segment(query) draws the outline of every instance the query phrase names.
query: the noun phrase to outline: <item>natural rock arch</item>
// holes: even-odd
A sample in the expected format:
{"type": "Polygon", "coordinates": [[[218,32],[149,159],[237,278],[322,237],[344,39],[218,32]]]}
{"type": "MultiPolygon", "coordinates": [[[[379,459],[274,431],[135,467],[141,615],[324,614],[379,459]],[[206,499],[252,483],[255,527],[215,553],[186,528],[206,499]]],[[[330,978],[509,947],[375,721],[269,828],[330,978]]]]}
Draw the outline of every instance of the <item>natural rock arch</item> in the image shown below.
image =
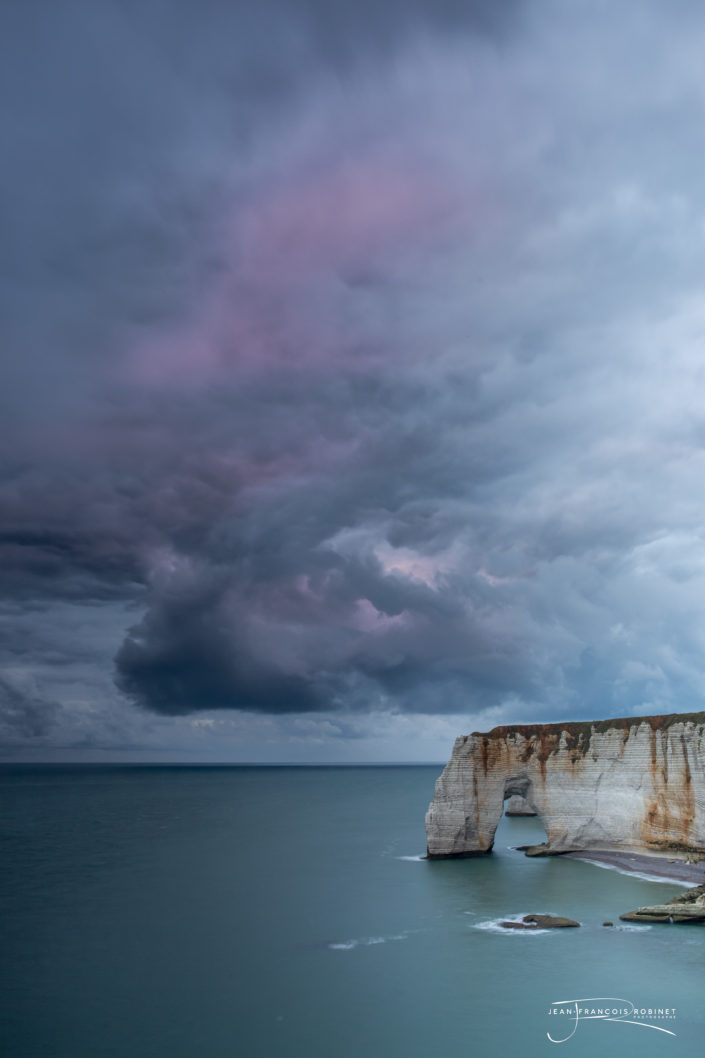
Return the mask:
{"type": "Polygon", "coordinates": [[[543,822],[551,852],[578,849],[631,849],[646,853],[705,852],[705,714],[675,714],[663,717],[626,718],[599,722],[509,726],[457,738],[450,761],[438,781],[426,819],[428,857],[471,856],[490,852],[507,796],[525,796],[543,822]]]}

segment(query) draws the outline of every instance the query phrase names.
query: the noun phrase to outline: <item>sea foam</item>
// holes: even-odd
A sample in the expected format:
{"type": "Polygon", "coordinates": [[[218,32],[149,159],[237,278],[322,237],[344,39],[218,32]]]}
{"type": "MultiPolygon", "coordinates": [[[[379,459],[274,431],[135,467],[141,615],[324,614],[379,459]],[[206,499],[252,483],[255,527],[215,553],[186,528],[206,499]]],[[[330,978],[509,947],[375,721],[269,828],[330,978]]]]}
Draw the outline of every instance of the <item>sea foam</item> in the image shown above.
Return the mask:
{"type": "Polygon", "coordinates": [[[538,928],[532,929],[515,929],[502,927],[500,923],[505,921],[514,922],[522,922],[524,917],[529,911],[517,914],[509,914],[493,919],[473,924],[472,928],[494,933],[511,936],[544,935],[555,931],[551,930],[538,928]]]}
{"type": "Polygon", "coordinates": [[[405,931],[404,933],[384,936],[373,936],[332,943],[328,945],[329,949],[334,950],[351,950],[359,946],[372,946],[386,943],[392,941],[406,940],[409,934],[405,931]]]}
{"type": "Polygon", "coordinates": [[[626,876],[632,877],[651,882],[656,882],[686,888],[697,887],[700,883],[696,881],[671,878],[623,868],[616,865],[603,862],[585,857],[581,857],[581,861],[605,869],[615,871],[626,876]]]}

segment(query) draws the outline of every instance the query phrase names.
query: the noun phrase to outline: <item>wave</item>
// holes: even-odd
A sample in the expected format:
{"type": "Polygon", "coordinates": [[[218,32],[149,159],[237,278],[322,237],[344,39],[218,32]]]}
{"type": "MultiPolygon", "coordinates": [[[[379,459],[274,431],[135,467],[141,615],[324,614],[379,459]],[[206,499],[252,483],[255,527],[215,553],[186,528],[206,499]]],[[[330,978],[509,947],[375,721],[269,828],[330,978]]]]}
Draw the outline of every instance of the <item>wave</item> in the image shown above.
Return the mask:
{"type": "Polygon", "coordinates": [[[332,950],[351,950],[359,946],[372,946],[387,943],[387,942],[405,940],[408,936],[408,931],[404,933],[384,936],[374,936],[349,940],[340,942],[335,942],[328,944],[328,948],[332,950]]]}
{"type": "Polygon", "coordinates": [[[630,932],[639,932],[651,930],[652,926],[648,924],[639,925],[635,924],[621,924],[619,925],[615,925],[611,928],[617,931],[630,932]]]}
{"type": "Polygon", "coordinates": [[[555,931],[554,930],[544,929],[516,929],[501,927],[500,922],[522,922],[525,914],[529,914],[529,912],[522,912],[524,913],[505,915],[494,919],[472,924],[472,928],[508,936],[523,936],[544,935],[555,931]]]}
{"type": "Polygon", "coordinates": [[[643,872],[626,869],[616,865],[589,858],[587,857],[581,857],[581,861],[608,870],[612,870],[627,876],[651,882],[656,882],[686,888],[697,887],[700,883],[696,881],[665,877],[662,875],[655,875],[643,872]]]}
{"type": "Polygon", "coordinates": [[[427,858],[425,854],[419,854],[417,855],[406,855],[396,856],[395,858],[399,860],[405,861],[409,861],[418,862],[423,861],[427,858]]]}

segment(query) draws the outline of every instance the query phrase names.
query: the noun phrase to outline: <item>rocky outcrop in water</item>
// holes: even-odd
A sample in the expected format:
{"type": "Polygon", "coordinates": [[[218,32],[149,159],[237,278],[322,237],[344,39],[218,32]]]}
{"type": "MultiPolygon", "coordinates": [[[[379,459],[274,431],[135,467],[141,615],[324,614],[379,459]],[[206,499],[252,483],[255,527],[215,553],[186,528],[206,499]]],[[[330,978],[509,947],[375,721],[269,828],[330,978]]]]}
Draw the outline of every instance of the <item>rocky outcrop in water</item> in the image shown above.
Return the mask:
{"type": "Polygon", "coordinates": [[[649,924],[656,923],[662,923],[681,924],[685,923],[700,924],[705,923],[705,907],[695,907],[675,908],[668,904],[663,905],[655,905],[638,909],[638,910],[620,915],[620,919],[628,922],[645,923],[649,924]]]}
{"type": "Polygon", "coordinates": [[[429,858],[478,855],[490,852],[506,798],[521,796],[542,820],[550,853],[595,849],[629,850],[650,854],[705,855],[705,713],[618,719],[597,722],[504,726],[485,733],[477,732],[457,739],[449,762],[439,779],[425,820],[429,858]]]}
{"type": "Polygon", "coordinates": [[[544,914],[531,914],[523,916],[521,921],[508,920],[498,922],[501,927],[509,929],[541,929],[568,928],[579,927],[580,923],[569,918],[544,914]]]}
{"type": "Polygon", "coordinates": [[[705,924],[705,884],[688,890],[682,894],[663,905],[654,905],[640,908],[634,911],[623,914],[619,916],[621,920],[632,922],[653,923],[657,922],[679,924],[687,923],[698,924],[705,924]]]}

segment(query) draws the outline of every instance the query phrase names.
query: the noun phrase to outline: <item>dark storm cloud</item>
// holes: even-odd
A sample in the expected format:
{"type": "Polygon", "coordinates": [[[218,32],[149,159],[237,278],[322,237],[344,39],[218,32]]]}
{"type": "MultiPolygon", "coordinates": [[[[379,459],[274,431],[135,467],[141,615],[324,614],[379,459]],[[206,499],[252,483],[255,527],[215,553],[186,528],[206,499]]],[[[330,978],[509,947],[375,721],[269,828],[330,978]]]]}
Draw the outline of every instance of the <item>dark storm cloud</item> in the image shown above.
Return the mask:
{"type": "Polygon", "coordinates": [[[702,696],[703,444],[701,352],[705,201],[698,169],[705,105],[700,63],[705,25],[696,6],[567,4],[266,2],[259,4],[50,4],[3,8],[4,234],[0,259],[5,359],[0,580],[7,601],[7,721],[30,739],[66,724],[74,738],[129,741],[131,733],[90,712],[99,693],[124,717],[126,699],[168,718],[228,709],[295,720],[298,712],[351,718],[365,711],[439,714],[504,710],[529,718],[689,708],[702,696]],[[104,694],[114,655],[116,691],[104,694]]]}

